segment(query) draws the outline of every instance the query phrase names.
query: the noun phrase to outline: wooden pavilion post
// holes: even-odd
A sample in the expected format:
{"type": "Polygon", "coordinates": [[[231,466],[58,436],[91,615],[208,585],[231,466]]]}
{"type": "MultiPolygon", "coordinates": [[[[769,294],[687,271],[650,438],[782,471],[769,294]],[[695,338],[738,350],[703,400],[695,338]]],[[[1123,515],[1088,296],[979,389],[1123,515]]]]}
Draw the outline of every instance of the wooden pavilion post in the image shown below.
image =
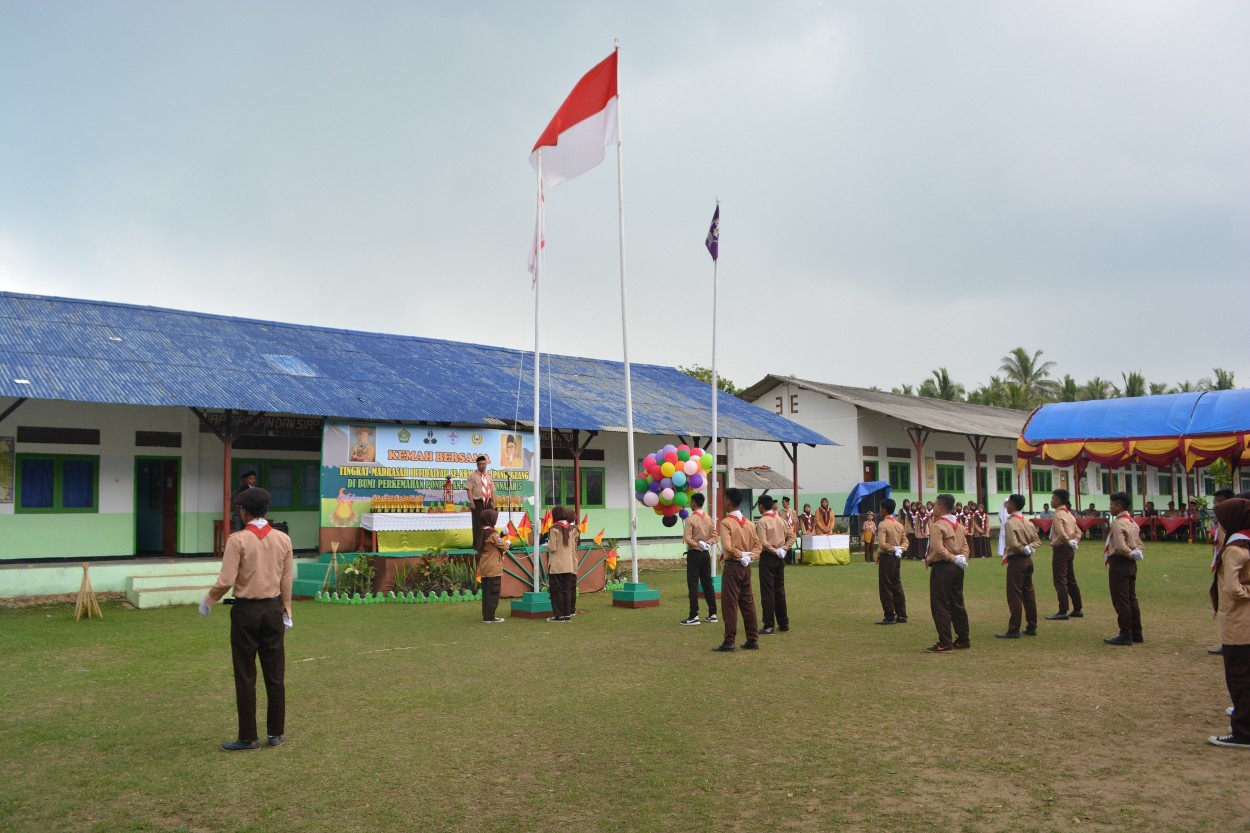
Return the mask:
{"type": "Polygon", "coordinates": [[[798,501],[798,478],[797,447],[798,443],[791,443],[788,449],[787,444],[783,442],[778,442],[783,451],[792,464],[792,505],[797,507],[798,501]]]}
{"type": "Polygon", "coordinates": [[[917,426],[913,426],[905,429],[917,453],[917,489],[918,499],[923,506],[924,500],[924,446],[930,431],[917,426]]]}
{"type": "Polygon", "coordinates": [[[965,435],[973,450],[975,467],[974,472],[974,491],[977,497],[977,503],[982,505],[986,502],[987,496],[982,493],[982,480],[981,476],[982,470],[981,457],[988,438],[982,435],[965,435]]]}

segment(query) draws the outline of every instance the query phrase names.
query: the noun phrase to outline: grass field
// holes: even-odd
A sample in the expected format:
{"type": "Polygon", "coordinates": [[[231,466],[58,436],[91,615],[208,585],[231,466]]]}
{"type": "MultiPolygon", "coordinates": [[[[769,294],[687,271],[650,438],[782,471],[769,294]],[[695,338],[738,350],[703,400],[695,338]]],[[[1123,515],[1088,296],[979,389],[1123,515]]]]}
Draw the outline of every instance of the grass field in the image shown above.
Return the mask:
{"type": "MultiPolygon", "coordinates": [[[[934,641],[923,566],[902,564],[913,619],[905,626],[877,627],[876,569],[860,561],[843,568],[791,568],[786,572],[794,631],[765,639],[762,651],[713,654],[720,626],[678,627],[686,612],[684,570],[643,574],[663,595],[660,609],[614,610],[606,593],[580,597],[581,614],[569,626],[518,620],[483,626],[476,604],[353,607],[298,603],[288,641],[288,742],[283,748],[227,754],[216,747],[235,732],[226,608],[203,621],[192,608],[140,611],[107,605],[104,620],[75,622],[66,606],[0,611],[0,831],[692,831],[1250,831],[1249,753],[1206,746],[1205,736],[1227,730],[1221,660],[1204,652],[1215,640],[1207,596],[1209,548],[1152,544],[1138,575],[1146,642],[1126,649],[1101,644],[1116,628],[1096,545],[1077,555],[1087,618],[1043,625],[1038,639],[995,640],[1007,622],[1002,570],[997,559],[972,562],[966,581],[974,649],[944,656],[921,652],[934,641]]],[[[1037,558],[1040,612],[1055,611],[1047,552],[1037,558]]]]}

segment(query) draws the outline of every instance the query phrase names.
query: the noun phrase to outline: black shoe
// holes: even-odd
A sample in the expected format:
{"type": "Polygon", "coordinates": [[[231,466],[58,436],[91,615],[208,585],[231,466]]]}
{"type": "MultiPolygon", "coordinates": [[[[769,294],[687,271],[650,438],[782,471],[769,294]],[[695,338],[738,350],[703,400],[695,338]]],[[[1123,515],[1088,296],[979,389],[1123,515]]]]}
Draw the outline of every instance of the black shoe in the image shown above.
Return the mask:
{"type": "Polygon", "coordinates": [[[260,748],[260,744],[259,740],[250,741],[245,741],[237,740],[224,742],[220,744],[220,748],[225,751],[232,751],[255,750],[260,748]]]}
{"type": "Polygon", "coordinates": [[[896,621],[897,623],[902,624],[907,623],[908,619],[906,616],[899,615],[901,616],[897,616],[896,621]]]}
{"type": "Polygon", "coordinates": [[[780,626],[777,630],[782,633],[786,633],[790,632],[791,628],[787,625],[785,626],[780,626]]]}
{"type": "Polygon", "coordinates": [[[1023,636],[1036,637],[1037,635],[1037,630],[1035,626],[1031,628],[1026,628],[1023,632],[1023,636]]]}
{"type": "Polygon", "coordinates": [[[887,618],[875,621],[874,624],[881,625],[891,625],[896,624],[898,620],[895,618],[887,618]]]}
{"type": "Polygon", "coordinates": [[[679,622],[680,625],[696,626],[701,624],[699,617],[695,615],[679,622]]]}
{"type": "Polygon", "coordinates": [[[1074,610],[1069,613],[1069,618],[1083,618],[1084,616],[1083,612],[1079,610],[1074,610]]]}
{"type": "Polygon", "coordinates": [[[706,622],[711,623],[717,623],[718,621],[717,615],[714,611],[707,616],[706,622]]]}
{"type": "Polygon", "coordinates": [[[1047,620],[1053,621],[1057,621],[1068,620],[1070,617],[1068,613],[1063,611],[1060,611],[1054,615],[1043,617],[1047,620]]]}
{"type": "Polygon", "coordinates": [[[1207,652],[1210,655],[1221,655],[1224,653],[1222,645],[1220,648],[1212,649],[1208,649],[1207,652]]]}
{"type": "Polygon", "coordinates": [[[733,652],[736,650],[736,646],[731,643],[724,643],[718,646],[712,650],[718,652],[733,652]]]}
{"type": "Polygon", "coordinates": [[[953,652],[955,646],[949,645],[945,645],[941,643],[937,643],[925,649],[926,652],[935,653],[942,653],[953,652]]]}
{"type": "Polygon", "coordinates": [[[953,644],[953,648],[959,650],[963,650],[970,649],[971,645],[970,640],[956,640],[953,644]]]}
{"type": "Polygon", "coordinates": [[[746,650],[756,650],[760,648],[758,641],[749,641],[740,646],[746,650]]]}
{"type": "Polygon", "coordinates": [[[763,628],[760,632],[759,631],[760,635],[772,635],[776,632],[772,626],[763,628]]]}
{"type": "Polygon", "coordinates": [[[994,634],[996,638],[1005,639],[1018,639],[1022,636],[1019,630],[1009,630],[1003,633],[994,634]]]}
{"type": "Polygon", "coordinates": [[[1133,644],[1131,638],[1126,635],[1121,635],[1114,638],[1104,639],[1104,644],[1118,646],[1130,646],[1133,644]]]}
{"type": "Polygon", "coordinates": [[[1131,639],[1133,643],[1144,643],[1144,638],[1142,634],[1138,633],[1136,634],[1132,634],[1131,639]]]}
{"type": "Polygon", "coordinates": [[[267,746],[272,747],[277,747],[283,745],[286,741],[285,735],[269,735],[267,738],[267,746]]]}
{"type": "Polygon", "coordinates": [[[1217,746],[1235,748],[1250,748],[1250,741],[1243,739],[1239,739],[1231,733],[1223,736],[1212,736],[1208,737],[1208,743],[1217,746]]]}

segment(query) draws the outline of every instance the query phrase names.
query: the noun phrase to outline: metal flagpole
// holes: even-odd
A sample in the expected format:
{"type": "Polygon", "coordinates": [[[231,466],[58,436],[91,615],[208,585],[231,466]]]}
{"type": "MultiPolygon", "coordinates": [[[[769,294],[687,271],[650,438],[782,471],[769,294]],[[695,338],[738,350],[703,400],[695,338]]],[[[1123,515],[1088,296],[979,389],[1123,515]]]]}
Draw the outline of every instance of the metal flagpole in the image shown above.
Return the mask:
{"type": "MultiPolygon", "coordinates": [[[[712,424],[711,437],[711,449],[713,464],[710,473],[711,480],[710,489],[710,512],[715,529],[718,525],[717,506],[718,442],[718,386],[716,366],[718,262],[719,214],[719,197],[716,201],[716,233],[717,256],[713,258],[712,337],[711,377],[712,399],[711,420],[712,424]]],[[[717,559],[714,555],[711,559],[711,574],[714,578],[717,573],[717,559]]]]}
{"type": "Polygon", "coordinates": [[[531,460],[531,480],[534,490],[532,530],[533,538],[532,552],[533,556],[533,589],[535,593],[540,591],[541,556],[539,550],[541,523],[540,511],[542,502],[541,475],[542,454],[540,427],[540,364],[539,341],[539,303],[541,284],[540,278],[543,253],[545,231],[542,227],[543,208],[542,177],[542,150],[538,149],[536,223],[534,286],[535,309],[534,320],[534,404],[533,427],[534,450],[531,460]]]}
{"type": "MultiPolygon", "coordinates": [[[[628,344],[627,293],[624,236],[625,232],[623,182],[623,161],[622,144],[623,136],[620,98],[618,93],[617,108],[618,217],[622,331],[627,443],[627,465],[622,469],[629,480],[629,491],[633,491],[633,474],[637,465],[634,439],[631,378],[628,344]]],[[[638,583],[637,502],[630,499],[630,542],[632,569],[631,574],[633,583],[638,583]]],[[[614,50],[619,53],[619,39],[614,42],[614,50]]]]}

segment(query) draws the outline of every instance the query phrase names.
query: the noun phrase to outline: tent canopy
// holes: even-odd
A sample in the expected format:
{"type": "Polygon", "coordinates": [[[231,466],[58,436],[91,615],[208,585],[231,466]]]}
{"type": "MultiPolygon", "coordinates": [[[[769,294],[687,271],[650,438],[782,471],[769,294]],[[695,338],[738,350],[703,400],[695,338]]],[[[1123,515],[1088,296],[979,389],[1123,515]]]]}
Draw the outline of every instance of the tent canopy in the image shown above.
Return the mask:
{"type": "Polygon", "coordinates": [[[881,496],[883,500],[890,497],[890,484],[885,481],[858,482],[849,495],[845,504],[843,515],[853,515],[858,514],[859,507],[862,500],[868,496],[884,490],[885,494],[881,496]]]}
{"type": "Polygon", "coordinates": [[[1064,465],[1081,465],[1091,461],[1114,467],[1136,462],[1165,467],[1180,459],[1187,469],[1212,463],[1217,460],[1250,461],[1250,390],[1240,389],[1041,405],[1028,419],[1016,443],[1021,466],[1033,458],[1064,465]]]}

